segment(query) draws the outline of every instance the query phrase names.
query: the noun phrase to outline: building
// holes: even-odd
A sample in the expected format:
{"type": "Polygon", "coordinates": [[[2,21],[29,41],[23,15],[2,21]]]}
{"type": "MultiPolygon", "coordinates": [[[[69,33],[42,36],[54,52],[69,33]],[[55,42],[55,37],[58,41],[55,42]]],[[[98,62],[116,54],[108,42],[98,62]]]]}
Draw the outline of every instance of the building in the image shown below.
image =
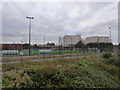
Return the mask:
{"type": "Polygon", "coordinates": [[[72,46],[76,44],[80,41],[84,41],[81,39],[81,35],[65,35],[63,38],[63,46],[72,46]]]}
{"type": "Polygon", "coordinates": [[[94,36],[90,37],[87,37],[85,40],[85,44],[92,43],[97,43],[95,42],[100,43],[109,43],[110,41],[109,37],[105,36],[94,36]]]}
{"type": "Polygon", "coordinates": [[[48,43],[44,45],[41,45],[40,44],[39,49],[52,49],[56,48],[55,43],[48,43]]]}
{"type": "Polygon", "coordinates": [[[2,44],[2,50],[17,50],[28,49],[29,45],[27,44],[2,44]]]}

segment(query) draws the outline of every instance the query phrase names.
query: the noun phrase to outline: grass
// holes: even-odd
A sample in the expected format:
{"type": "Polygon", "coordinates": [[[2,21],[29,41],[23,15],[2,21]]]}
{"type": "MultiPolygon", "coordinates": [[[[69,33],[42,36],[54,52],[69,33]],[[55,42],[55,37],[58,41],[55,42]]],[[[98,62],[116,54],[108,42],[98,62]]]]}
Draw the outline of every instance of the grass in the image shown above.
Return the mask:
{"type": "MultiPolygon", "coordinates": [[[[83,56],[85,55],[82,53],[78,54],[65,54],[53,55],[55,54],[49,55],[44,55],[46,54],[39,56],[24,56],[10,57],[2,57],[2,62],[16,61],[22,61],[29,60],[40,59],[53,58],[64,57],[77,56],[83,56]]],[[[84,54],[86,55],[94,55],[92,54],[84,54]]]]}
{"type": "Polygon", "coordinates": [[[112,64],[106,61],[108,60],[100,57],[91,57],[93,58],[79,59],[61,59],[50,61],[33,62],[29,62],[12,64],[6,65],[8,64],[3,64],[3,72],[7,72],[3,74],[3,88],[58,88],[56,87],[63,88],[69,87],[72,88],[120,88],[120,83],[118,75],[119,75],[119,67],[112,63],[112,64]]]}

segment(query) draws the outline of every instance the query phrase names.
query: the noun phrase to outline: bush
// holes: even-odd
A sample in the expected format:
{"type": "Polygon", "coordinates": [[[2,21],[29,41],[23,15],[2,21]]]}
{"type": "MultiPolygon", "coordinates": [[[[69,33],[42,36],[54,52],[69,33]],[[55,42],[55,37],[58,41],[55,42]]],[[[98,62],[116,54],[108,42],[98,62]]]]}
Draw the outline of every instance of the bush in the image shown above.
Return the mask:
{"type": "Polygon", "coordinates": [[[120,51],[118,54],[119,58],[120,56],[120,51]]]}
{"type": "Polygon", "coordinates": [[[113,56],[111,52],[105,52],[107,53],[103,53],[102,57],[103,55],[103,58],[109,58],[113,56]]]}
{"type": "Polygon", "coordinates": [[[118,57],[112,57],[108,59],[107,58],[107,62],[114,65],[119,66],[120,65],[120,61],[118,57]]]}
{"type": "Polygon", "coordinates": [[[2,86],[4,89],[9,88],[21,88],[38,88],[47,89],[51,88],[55,89],[60,88],[98,88],[120,88],[120,83],[118,79],[118,68],[113,65],[109,64],[108,64],[110,59],[111,60],[110,62],[114,62],[114,59],[116,64],[118,63],[116,62],[120,62],[117,58],[118,57],[112,57],[105,60],[106,63],[102,62],[101,59],[102,58],[93,58],[77,60],[75,59],[71,60],[57,61],[57,60],[53,63],[46,61],[42,62],[45,64],[40,63],[38,68],[37,63],[38,63],[37,61],[35,66],[35,61],[33,64],[29,63],[26,63],[25,68],[26,69],[21,70],[17,70],[6,72],[2,74],[2,86]],[[44,68],[43,66],[44,64],[44,68]]]}

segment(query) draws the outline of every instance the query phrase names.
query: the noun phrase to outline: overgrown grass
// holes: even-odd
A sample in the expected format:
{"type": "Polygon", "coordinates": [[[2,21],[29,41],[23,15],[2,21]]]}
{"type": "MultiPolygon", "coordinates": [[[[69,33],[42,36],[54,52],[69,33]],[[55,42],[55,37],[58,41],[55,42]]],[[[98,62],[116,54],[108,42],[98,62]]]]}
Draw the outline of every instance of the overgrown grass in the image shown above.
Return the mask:
{"type": "Polygon", "coordinates": [[[20,63],[12,64],[9,65],[5,64],[3,66],[3,71],[7,73],[4,73],[3,76],[3,88],[58,88],[56,87],[63,88],[69,87],[72,88],[120,88],[120,83],[118,75],[119,69],[119,67],[114,64],[109,63],[104,59],[100,57],[92,57],[94,58],[78,59],[66,59],[49,61],[33,62],[20,63]]]}
{"type": "MultiPolygon", "coordinates": [[[[81,54],[63,54],[53,55],[55,54],[47,55],[33,56],[18,56],[14,57],[16,56],[10,57],[2,57],[2,62],[16,61],[21,61],[30,60],[39,59],[52,58],[62,57],[66,57],[69,56],[67,57],[74,56],[83,56],[84,54],[84,53],[79,53],[81,54]]],[[[85,54],[86,55],[94,55],[92,54],[85,54]]]]}

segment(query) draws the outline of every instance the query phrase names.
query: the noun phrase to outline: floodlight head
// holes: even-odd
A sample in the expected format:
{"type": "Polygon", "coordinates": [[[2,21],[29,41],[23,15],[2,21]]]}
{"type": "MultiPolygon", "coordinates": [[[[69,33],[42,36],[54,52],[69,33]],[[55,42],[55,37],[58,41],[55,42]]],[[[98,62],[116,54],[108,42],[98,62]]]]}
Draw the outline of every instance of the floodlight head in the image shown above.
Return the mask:
{"type": "Polygon", "coordinates": [[[108,28],[111,29],[111,27],[108,28]]]}
{"type": "Polygon", "coordinates": [[[31,19],[34,19],[34,17],[31,17],[31,19]]]}
{"type": "Polygon", "coordinates": [[[34,17],[27,17],[29,16],[25,17],[29,19],[34,19],[34,17]]]}

